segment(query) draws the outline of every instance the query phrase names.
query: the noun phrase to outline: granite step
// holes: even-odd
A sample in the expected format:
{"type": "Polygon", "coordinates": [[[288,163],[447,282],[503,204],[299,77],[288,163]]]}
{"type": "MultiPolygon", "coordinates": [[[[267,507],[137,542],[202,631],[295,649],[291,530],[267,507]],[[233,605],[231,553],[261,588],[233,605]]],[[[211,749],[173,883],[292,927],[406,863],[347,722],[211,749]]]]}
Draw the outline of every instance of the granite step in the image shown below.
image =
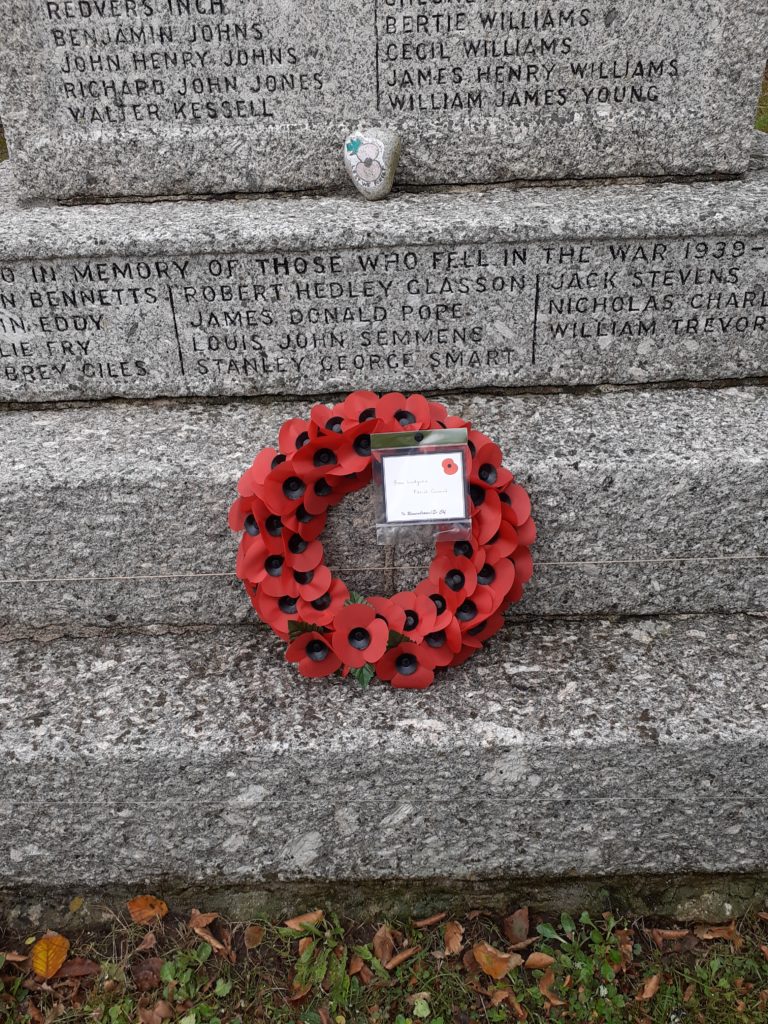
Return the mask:
{"type": "Polygon", "coordinates": [[[33,887],[37,897],[54,889],[86,891],[148,885],[163,891],[186,886],[243,887],[304,881],[469,880],[767,871],[768,827],[763,811],[768,794],[768,621],[765,616],[664,617],[620,622],[567,620],[511,623],[485,651],[423,693],[376,686],[364,692],[349,685],[305,684],[281,659],[281,644],[243,626],[0,643],[0,758],[4,766],[0,839],[0,890],[33,887]]]}
{"type": "MultiPolygon", "coordinates": [[[[449,409],[473,421],[500,444],[507,464],[531,493],[539,531],[534,578],[515,614],[529,616],[768,611],[768,449],[768,389],[755,386],[717,389],[629,390],[577,395],[448,396],[449,409]]],[[[250,607],[233,574],[236,539],[228,530],[226,516],[240,473],[263,446],[274,443],[282,421],[308,410],[311,403],[257,401],[221,403],[106,403],[0,412],[0,511],[4,533],[0,566],[0,624],[5,631],[120,625],[228,625],[249,621],[250,607]]],[[[424,576],[432,551],[397,549],[392,557],[375,545],[369,489],[335,509],[326,532],[327,558],[351,587],[365,593],[385,593],[411,585],[424,576]]]]}
{"type": "Polygon", "coordinates": [[[613,384],[730,379],[768,375],[768,137],[756,132],[752,162],[744,179],[520,188],[507,186],[450,188],[394,194],[384,204],[369,204],[360,196],[253,197],[206,202],[20,207],[7,168],[0,169],[0,401],[27,402],[119,397],[293,395],[366,388],[408,390],[613,384]]]}

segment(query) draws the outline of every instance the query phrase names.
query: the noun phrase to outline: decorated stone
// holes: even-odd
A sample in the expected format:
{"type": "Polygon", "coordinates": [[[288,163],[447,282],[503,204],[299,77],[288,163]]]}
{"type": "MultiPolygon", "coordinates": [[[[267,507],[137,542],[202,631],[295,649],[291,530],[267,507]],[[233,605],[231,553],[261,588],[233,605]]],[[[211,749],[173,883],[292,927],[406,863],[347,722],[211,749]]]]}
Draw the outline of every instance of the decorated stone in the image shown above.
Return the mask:
{"type": "Polygon", "coordinates": [[[353,183],[360,193],[370,200],[377,200],[386,197],[392,188],[399,161],[401,150],[400,137],[388,128],[354,132],[344,142],[344,160],[346,169],[353,183]]]}

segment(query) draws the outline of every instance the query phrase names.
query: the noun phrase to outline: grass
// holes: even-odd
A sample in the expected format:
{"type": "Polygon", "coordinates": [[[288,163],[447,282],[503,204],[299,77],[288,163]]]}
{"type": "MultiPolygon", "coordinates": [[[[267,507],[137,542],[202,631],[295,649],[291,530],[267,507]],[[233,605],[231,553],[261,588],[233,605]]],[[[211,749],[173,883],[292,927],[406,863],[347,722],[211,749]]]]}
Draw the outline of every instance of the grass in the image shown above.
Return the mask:
{"type": "Polygon", "coordinates": [[[511,1021],[617,1024],[756,1024],[768,1020],[768,913],[723,927],[660,931],[641,921],[622,921],[610,914],[537,920],[522,910],[505,919],[476,912],[459,921],[391,922],[386,925],[341,921],[316,912],[307,923],[227,923],[213,914],[192,920],[172,914],[136,926],[123,914],[108,929],[74,936],[67,961],[49,981],[34,973],[28,955],[39,936],[3,936],[0,945],[0,1021],[29,1024],[100,1021],[104,1024],[252,1024],[259,1021],[313,1024],[489,1024],[511,1021]],[[457,946],[445,946],[451,932],[457,946]]]}

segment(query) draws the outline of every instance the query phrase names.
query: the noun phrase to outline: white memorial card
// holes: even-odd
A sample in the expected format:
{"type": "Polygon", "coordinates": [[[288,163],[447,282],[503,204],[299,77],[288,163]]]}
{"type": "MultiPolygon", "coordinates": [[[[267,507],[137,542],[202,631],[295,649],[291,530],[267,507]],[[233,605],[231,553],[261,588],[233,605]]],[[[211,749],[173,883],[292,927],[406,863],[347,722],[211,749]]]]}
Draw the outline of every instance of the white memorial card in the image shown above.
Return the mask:
{"type": "Polygon", "coordinates": [[[404,454],[388,453],[382,458],[382,477],[386,523],[463,520],[467,515],[466,482],[464,468],[464,452],[461,448],[443,449],[438,452],[420,452],[404,454]]]}

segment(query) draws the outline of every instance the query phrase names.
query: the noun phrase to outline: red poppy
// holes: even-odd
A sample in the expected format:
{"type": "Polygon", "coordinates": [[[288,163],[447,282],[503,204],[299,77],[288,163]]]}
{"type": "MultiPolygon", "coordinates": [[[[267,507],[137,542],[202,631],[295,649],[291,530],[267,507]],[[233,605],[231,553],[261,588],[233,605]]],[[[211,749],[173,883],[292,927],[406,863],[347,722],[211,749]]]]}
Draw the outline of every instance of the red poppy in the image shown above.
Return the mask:
{"type": "Polygon", "coordinates": [[[316,515],[310,514],[302,503],[296,510],[282,518],[286,528],[292,532],[297,533],[306,540],[313,540],[318,538],[325,528],[327,520],[327,515],[325,511],[316,515]]]}
{"type": "Polygon", "coordinates": [[[501,520],[501,504],[499,495],[495,490],[476,483],[470,483],[470,498],[472,505],[473,530],[480,544],[484,544],[498,531],[501,520]]]}
{"type": "Polygon", "coordinates": [[[471,649],[477,649],[481,647],[483,643],[498,632],[504,624],[504,619],[503,614],[496,612],[482,622],[462,634],[462,638],[465,646],[471,649]]]}
{"type": "Polygon", "coordinates": [[[377,617],[375,608],[366,604],[350,604],[342,608],[335,617],[332,641],[334,651],[344,664],[352,668],[361,668],[367,664],[377,662],[386,652],[389,634],[389,628],[386,622],[377,617]]]}
{"type": "Polygon", "coordinates": [[[254,576],[248,577],[260,584],[260,589],[265,593],[274,597],[279,597],[284,594],[295,595],[296,589],[292,581],[292,573],[286,562],[284,555],[266,552],[264,557],[259,560],[259,567],[258,578],[254,576]]]}
{"type": "Polygon", "coordinates": [[[342,446],[338,457],[344,473],[361,473],[370,472],[371,464],[371,435],[375,430],[370,423],[363,423],[350,428],[342,438],[342,446]]]}
{"type": "Polygon", "coordinates": [[[446,475],[455,475],[458,471],[459,468],[457,464],[452,458],[447,458],[442,461],[442,466],[443,470],[446,475]]]}
{"type": "Polygon", "coordinates": [[[337,407],[332,408],[321,404],[316,404],[311,411],[310,418],[313,428],[318,435],[327,436],[335,434],[341,435],[343,431],[343,417],[337,407]]]}
{"type": "Polygon", "coordinates": [[[298,418],[293,418],[283,423],[278,436],[278,441],[280,452],[289,457],[293,455],[317,436],[317,429],[313,423],[298,418]]]}
{"type": "Polygon", "coordinates": [[[275,448],[265,448],[257,455],[252,464],[243,474],[238,483],[238,492],[241,496],[248,497],[257,494],[266,477],[274,466],[285,459],[284,455],[279,454],[275,448]]]}
{"type": "Polygon", "coordinates": [[[503,493],[509,501],[502,499],[507,507],[507,512],[514,526],[519,526],[526,522],[531,516],[531,505],[530,498],[525,489],[518,484],[514,483],[505,489],[503,493]]]}
{"type": "Polygon", "coordinates": [[[342,402],[335,407],[334,412],[342,417],[345,431],[361,423],[367,423],[373,432],[378,419],[377,406],[380,398],[374,392],[361,390],[352,393],[342,402]]]}
{"type": "Polygon", "coordinates": [[[434,679],[434,671],[423,648],[415,643],[402,643],[387,651],[376,664],[376,672],[379,678],[390,683],[394,688],[417,689],[424,689],[430,686],[434,679]]]}
{"type": "Polygon", "coordinates": [[[291,461],[298,475],[308,484],[322,477],[332,477],[343,474],[347,471],[341,463],[339,451],[345,447],[345,439],[342,435],[332,434],[318,437],[304,446],[292,457],[291,461]]]}
{"type": "Polygon", "coordinates": [[[486,439],[486,442],[476,449],[472,459],[471,476],[471,481],[486,487],[502,490],[510,485],[513,480],[512,473],[502,465],[502,456],[500,448],[494,443],[486,439]]]}
{"type": "Polygon", "coordinates": [[[452,429],[466,429],[469,431],[471,428],[471,423],[460,417],[454,416],[446,416],[441,421],[445,428],[452,429]]]}
{"type": "Polygon", "coordinates": [[[298,534],[292,534],[285,530],[284,546],[283,551],[287,566],[294,570],[305,571],[317,568],[323,559],[323,545],[319,540],[307,541],[298,534]]]}
{"type": "Polygon", "coordinates": [[[292,577],[289,588],[285,591],[291,593],[296,592],[303,600],[310,601],[318,599],[328,591],[331,586],[333,577],[327,565],[321,563],[318,567],[313,570],[302,571],[296,570],[288,575],[292,577]]]}
{"type": "Polygon", "coordinates": [[[324,677],[332,674],[340,668],[342,663],[334,652],[326,635],[314,631],[303,633],[288,645],[286,656],[286,660],[298,663],[299,671],[304,677],[324,677]]]}
{"type": "Polygon", "coordinates": [[[392,431],[425,429],[430,427],[431,419],[429,403],[423,395],[415,394],[407,398],[401,393],[390,393],[382,396],[377,406],[377,413],[382,424],[381,429],[385,432],[392,431]]]}
{"type": "Polygon", "coordinates": [[[500,524],[498,532],[489,539],[485,545],[485,554],[486,560],[494,561],[501,557],[507,557],[512,555],[519,545],[517,530],[508,522],[503,519],[500,524]]]}
{"type": "Polygon", "coordinates": [[[487,588],[492,597],[492,612],[499,608],[509,593],[515,581],[516,571],[513,562],[506,558],[501,558],[493,562],[489,561],[478,571],[478,587],[487,588]]]}
{"type": "Polygon", "coordinates": [[[244,539],[258,537],[267,549],[278,553],[282,552],[284,543],[283,538],[283,522],[280,516],[271,513],[265,504],[257,497],[239,498],[230,510],[230,526],[234,529],[244,530],[244,539]]]}
{"type": "Polygon", "coordinates": [[[305,496],[309,494],[311,489],[294,466],[292,459],[288,459],[270,472],[264,482],[262,494],[265,503],[271,512],[281,516],[294,512],[302,502],[309,509],[305,496]]]}
{"type": "Polygon", "coordinates": [[[432,560],[428,577],[446,599],[450,607],[454,610],[465,598],[473,593],[477,585],[477,571],[473,563],[468,558],[460,557],[439,556],[432,560]]]}
{"type": "Polygon", "coordinates": [[[406,616],[405,609],[390,598],[377,596],[367,598],[368,603],[373,607],[380,618],[387,623],[389,630],[403,634],[406,616]]]}
{"type": "Polygon", "coordinates": [[[441,403],[429,401],[428,406],[429,404],[430,425],[434,427],[439,427],[443,430],[448,416],[446,407],[441,403]]]}
{"type": "Polygon", "coordinates": [[[261,581],[266,573],[264,561],[271,553],[265,545],[261,536],[251,537],[245,534],[241,539],[237,554],[236,571],[238,578],[257,584],[261,581]]]}
{"type": "Polygon", "coordinates": [[[477,570],[483,565],[485,558],[484,552],[475,535],[470,535],[466,539],[438,542],[435,549],[436,557],[458,558],[462,557],[470,560],[477,570]]]}
{"type": "Polygon", "coordinates": [[[537,535],[536,527],[533,519],[529,517],[526,521],[517,527],[518,542],[521,546],[528,547],[532,546],[536,539],[537,535]]]}
{"type": "Polygon", "coordinates": [[[278,596],[269,595],[262,588],[258,588],[253,601],[253,605],[261,621],[270,626],[282,639],[287,640],[289,636],[289,621],[299,621],[300,617],[297,598],[284,595],[278,596]]]}
{"type": "Polygon", "coordinates": [[[520,585],[525,585],[530,579],[533,573],[533,560],[529,549],[524,547],[519,547],[512,556],[512,560],[515,566],[516,580],[520,585]]]}
{"type": "Polygon", "coordinates": [[[493,605],[493,596],[487,588],[478,588],[457,607],[455,615],[463,634],[473,629],[488,617],[492,613],[493,605]]]}
{"type": "Polygon", "coordinates": [[[454,617],[453,611],[446,599],[435,586],[432,580],[428,579],[421,582],[414,588],[416,593],[429,599],[435,608],[436,614],[436,618],[433,630],[438,630],[445,629],[454,617]]]}
{"type": "Polygon", "coordinates": [[[307,513],[313,515],[324,515],[328,508],[339,503],[345,494],[340,490],[340,478],[328,477],[323,476],[309,485],[301,502],[307,513]]]}
{"type": "Polygon", "coordinates": [[[447,625],[426,635],[422,645],[424,657],[434,668],[447,666],[461,649],[462,645],[462,634],[459,624],[453,616],[447,625]]]}
{"type": "Polygon", "coordinates": [[[434,603],[424,596],[413,591],[405,591],[392,596],[392,601],[405,610],[405,620],[401,632],[411,640],[419,643],[426,634],[434,630],[437,619],[437,613],[434,603]]]}
{"type": "Polygon", "coordinates": [[[347,587],[339,578],[333,578],[328,590],[317,598],[309,601],[299,596],[298,603],[299,616],[302,621],[316,625],[323,626],[330,625],[338,612],[349,598],[349,592],[347,587]]]}

